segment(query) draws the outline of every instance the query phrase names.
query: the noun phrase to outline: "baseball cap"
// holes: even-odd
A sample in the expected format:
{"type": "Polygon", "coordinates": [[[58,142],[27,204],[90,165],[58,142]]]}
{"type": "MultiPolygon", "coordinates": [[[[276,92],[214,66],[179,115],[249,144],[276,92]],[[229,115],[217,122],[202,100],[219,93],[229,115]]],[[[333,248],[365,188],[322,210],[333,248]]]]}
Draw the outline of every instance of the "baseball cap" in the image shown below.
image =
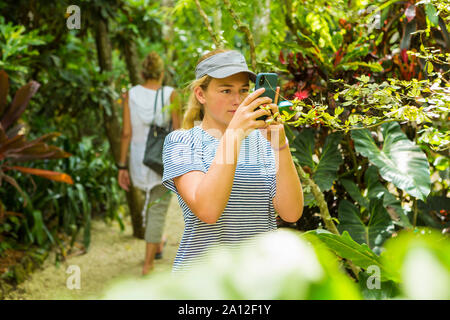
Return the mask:
{"type": "Polygon", "coordinates": [[[219,53],[205,59],[198,64],[195,72],[197,80],[205,75],[208,75],[214,78],[225,78],[240,72],[245,72],[249,74],[249,78],[254,82],[256,78],[256,74],[250,71],[249,70],[244,57],[240,52],[234,50],[230,50],[225,52],[219,53]]]}

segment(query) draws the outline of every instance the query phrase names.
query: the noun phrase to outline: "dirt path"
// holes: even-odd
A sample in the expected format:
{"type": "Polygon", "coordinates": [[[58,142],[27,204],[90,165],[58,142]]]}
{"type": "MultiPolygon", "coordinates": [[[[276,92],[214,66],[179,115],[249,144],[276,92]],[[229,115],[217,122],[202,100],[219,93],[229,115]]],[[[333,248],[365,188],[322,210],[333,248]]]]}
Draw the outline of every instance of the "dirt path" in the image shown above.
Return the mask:
{"type": "MultiPolygon", "coordinates": [[[[109,226],[99,219],[92,222],[92,237],[89,252],[86,254],[69,258],[57,268],[52,255],[46,260],[41,270],[37,270],[31,275],[30,279],[19,285],[17,289],[9,295],[6,299],[25,299],[29,300],[50,299],[96,299],[112,284],[118,280],[133,278],[142,278],[141,273],[145,251],[145,241],[131,237],[132,231],[131,222],[129,218],[124,221],[125,229],[122,233],[117,223],[109,226]],[[69,277],[75,273],[66,273],[70,265],[79,266],[81,289],[69,289],[66,284],[69,277]]],[[[155,272],[170,271],[181,238],[184,225],[181,211],[176,196],[172,194],[165,228],[168,238],[168,242],[164,250],[163,259],[155,261],[155,272]]]]}

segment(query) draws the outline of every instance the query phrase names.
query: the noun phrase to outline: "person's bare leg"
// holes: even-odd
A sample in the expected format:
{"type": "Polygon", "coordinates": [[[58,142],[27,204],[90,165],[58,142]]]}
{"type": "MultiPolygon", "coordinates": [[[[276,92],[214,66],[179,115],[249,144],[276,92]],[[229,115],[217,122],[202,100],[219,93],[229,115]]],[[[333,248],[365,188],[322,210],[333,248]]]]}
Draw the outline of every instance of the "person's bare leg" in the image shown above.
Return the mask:
{"type": "Polygon", "coordinates": [[[166,235],[163,235],[160,243],[159,244],[158,249],[156,253],[160,253],[162,252],[164,248],[164,244],[167,242],[167,238],[166,235]]]}
{"type": "Polygon", "coordinates": [[[154,267],[154,261],[155,255],[160,247],[160,243],[150,243],[146,242],[146,251],[144,264],[142,272],[143,276],[144,275],[148,274],[154,267]]]}

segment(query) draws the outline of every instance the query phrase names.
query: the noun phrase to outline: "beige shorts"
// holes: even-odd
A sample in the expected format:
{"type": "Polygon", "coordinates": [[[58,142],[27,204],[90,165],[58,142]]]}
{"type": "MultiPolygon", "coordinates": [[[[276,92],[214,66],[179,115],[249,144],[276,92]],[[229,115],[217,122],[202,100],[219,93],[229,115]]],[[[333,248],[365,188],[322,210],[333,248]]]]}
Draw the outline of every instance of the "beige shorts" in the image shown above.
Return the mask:
{"type": "MultiPolygon", "coordinates": [[[[169,189],[162,185],[155,185],[150,191],[148,203],[146,216],[145,241],[149,243],[157,243],[161,242],[165,224],[168,209],[171,197],[171,193],[169,189]]],[[[146,192],[142,190],[143,197],[145,198],[146,192]]]]}

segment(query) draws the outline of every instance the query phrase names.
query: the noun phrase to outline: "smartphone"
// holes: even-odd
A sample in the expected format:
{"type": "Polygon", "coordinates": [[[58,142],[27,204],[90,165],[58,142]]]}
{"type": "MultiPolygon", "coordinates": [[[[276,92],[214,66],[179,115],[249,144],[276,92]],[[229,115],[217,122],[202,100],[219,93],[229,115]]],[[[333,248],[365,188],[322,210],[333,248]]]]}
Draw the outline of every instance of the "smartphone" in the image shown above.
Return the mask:
{"type": "MultiPolygon", "coordinates": [[[[275,103],[275,98],[277,86],[278,79],[278,75],[275,73],[258,73],[255,82],[255,90],[259,89],[263,87],[265,88],[265,91],[258,97],[268,97],[272,99],[272,103],[275,103]]],[[[258,120],[266,120],[267,116],[265,115],[255,119],[258,120]]]]}

